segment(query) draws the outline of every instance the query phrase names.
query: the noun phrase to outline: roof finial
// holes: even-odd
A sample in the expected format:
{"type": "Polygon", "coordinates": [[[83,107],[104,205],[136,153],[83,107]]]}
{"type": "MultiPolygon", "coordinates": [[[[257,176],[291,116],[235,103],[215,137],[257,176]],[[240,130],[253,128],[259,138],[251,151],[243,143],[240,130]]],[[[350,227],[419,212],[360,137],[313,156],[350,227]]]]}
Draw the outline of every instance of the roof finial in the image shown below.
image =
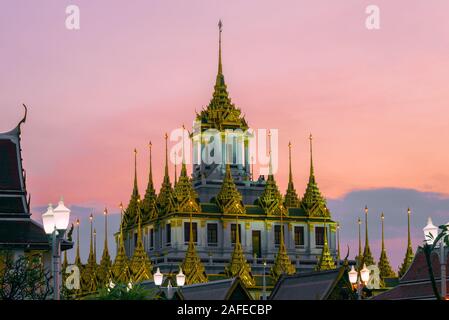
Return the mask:
{"type": "Polygon", "coordinates": [[[272,160],[271,143],[271,132],[272,131],[268,130],[268,139],[269,155],[269,175],[272,175],[273,174],[272,169],[272,160]]]}
{"type": "Polygon", "coordinates": [[[104,210],[105,224],[105,231],[104,246],[104,250],[107,251],[108,249],[107,232],[108,234],[107,224],[107,220],[108,210],[106,206],[104,210]]]}
{"type": "Polygon", "coordinates": [[[310,178],[312,178],[314,174],[313,161],[313,157],[312,142],[313,138],[311,132],[309,136],[310,146],[310,178]]]}
{"type": "Polygon", "coordinates": [[[411,212],[410,208],[407,209],[408,221],[408,247],[412,247],[411,241],[410,226],[410,218],[411,212]]]}
{"type": "Polygon", "coordinates": [[[135,147],[134,152],[134,156],[135,160],[134,167],[135,171],[134,178],[134,189],[136,190],[138,189],[137,182],[137,150],[135,147]]]}
{"type": "Polygon", "coordinates": [[[290,141],[289,141],[288,145],[289,151],[289,182],[292,182],[293,178],[292,180],[292,175],[291,160],[291,149],[292,145],[290,141]]]}
{"type": "Polygon", "coordinates": [[[366,235],[365,240],[365,246],[369,246],[368,233],[368,208],[369,207],[365,206],[365,235],[366,235]]]}
{"type": "Polygon", "coordinates": [[[165,139],[165,159],[166,157],[165,162],[165,174],[167,177],[169,173],[168,172],[168,135],[166,132],[164,137],[165,139]]]}
{"type": "Polygon", "coordinates": [[[358,223],[358,243],[359,241],[358,250],[358,256],[361,261],[362,254],[361,243],[361,220],[359,216],[357,221],[358,223]]]}
{"type": "Polygon", "coordinates": [[[382,251],[385,250],[384,239],[384,214],[382,211],[381,216],[382,238],[381,249],[382,251]]]}
{"type": "Polygon", "coordinates": [[[223,25],[221,19],[220,19],[218,23],[219,31],[219,57],[218,70],[218,74],[222,74],[222,62],[221,45],[221,41],[222,25],[223,25]]]}
{"type": "Polygon", "coordinates": [[[153,182],[152,181],[152,143],[150,140],[149,145],[150,158],[149,161],[150,159],[149,168],[149,181],[153,182]]]}

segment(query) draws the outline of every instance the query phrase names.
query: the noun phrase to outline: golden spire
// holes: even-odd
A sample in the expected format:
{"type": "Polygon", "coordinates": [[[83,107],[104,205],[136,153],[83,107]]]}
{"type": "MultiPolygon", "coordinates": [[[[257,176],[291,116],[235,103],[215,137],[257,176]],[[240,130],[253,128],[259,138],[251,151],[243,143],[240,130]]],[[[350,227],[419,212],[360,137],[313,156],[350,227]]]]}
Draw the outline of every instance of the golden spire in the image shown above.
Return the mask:
{"type": "Polygon", "coordinates": [[[271,268],[271,275],[277,280],[282,274],[286,274],[291,275],[296,273],[296,269],[292,263],[287,253],[284,240],[284,231],[283,214],[281,211],[280,216],[280,225],[281,226],[280,233],[280,243],[277,255],[274,264],[271,268]]]}
{"type": "Polygon", "coordinates": [[[142,222],[145,223],[152,219],[156,218],[158,216],[157,203],[157,198],[153,182],[152,167],[152,145],[151,140],[148,145],[149,147],[149,174],[148,183],[146,191],[143,202],[143,211],[142,222]]]}
{"type": "Polygon", "coordinates": [[[369,207],[365,206],[365,245],[363,255],[364,263],[368,266],[375,264],[374,260],[372,256],[369,244],[368,233],[368,208],[369,207]]]}
{"type": "MultiPolygon", "coordinates": [[[[395,274],[390,265],[389,261],[385,247],[384,240],[384,214],[383,211],[381,215],[382,237],[381,254],[379,259],[378,266],[380,274],[381,279],[387,278],[391,278],[395,277],[395,274]]],[[[383,285],[385,285],[384,282],[383,285]]]]}
{"type": "Polygon", "coordinates": [[[131,228],[135,226],[137,217],[137,202],[140,198],[140,195],[138,190],[137,173],[137,149],[134,149],[134,184],[132,194],[127,208],[124,213],[123,220],[123,224],[124,224],[126,228],[131,228]]]}
{"type": "MultiPolygon", "coordinates": [[[[130,280],[131,276],[129,268],[129,262],[127,257],[124,243],[123,228],[122,220],[120,224],[119,243],[117,249],[117,253],[113,264],[110,270],[110,277],[116,282],[122,283],[126,283],[130,280]]],[[[123,217],[123,206],[121,202],[120,205],[121,217],[123,217]]]]}
{"type": "Polygon", "coordinates": [[[234,249],[232,254],[230,263],[225,269],[225,273],[229,277],[239,277],[246,287],[254,287],[256,284],[251,272],[251,268],[247,262],[246,258],[241,245],[239,237],[238,210],[236,212],[236,237],[234,249]]]}
{"type": "Polygon", "coordinates": [[[176,159],[177,155],[175,151],[174,164],[174,187],[176,187],[177,181],[177,161],[176,159]]]}
{"type": "Polygon", "coordinates": [[[289,151],[289,177],[288,186],[285,197],[285,205],[287,208],[290,207],[299,207],[300,201],[298,196],[294,187],[292,171],[291,162],[291,149],[292,145],[290,141],[288,145],[289,151]]]}
{"type": "Polygon", "coordinates": [[[93,233],[94,243],[93,247],[94,249],[94,260],[97,261],[96,256],[97,258],[96,254],[97,244],[96,238],[97,234],[96,229],[95,227],[93,233]]]}
{"type": "Polygon", "coordinates": [[[221,19],[220,19],[218,24],[219,30],[219,53],[218,70],[218,74],[222,74],[222,53],[221,55],[222,50],[221,43],[222,25],[223,25],[221,19]]]}
{"type": "MultiPolygon", "coordinates": [[[[194,240],[193,228],[192,217],[192,211],[190,211],[190,220],[189,224],[190,230],[188,248],[184,259],[182,263],[181,268],[183,270],[186,277],[186,284],[204,283],[208,281],[204,266],[201,261],[196,251],[194,240]]],[[[193,206],[193,203],[189,205],[193,206]]]]}
{"type": "Polygon", "coordinates": [[[226,169],[224,179],[220,190],[216,197],[216,201],[219,207],[224,214],[235,214],[236,209],[240,215],[245,213],[245,208],[242,201],[242,195],[238,190],[234,182],[231,172],[230,168],[230,164],[226,164],[226,169]]]}
{"type": "Polygon", "coordinates": [[[108,233],[107,220],[108,212],[107,208],[105,208],[103,214],[104,212],[104,226],[105,230],[104,245],[102,257],[100,262],[99,271],[98,273],[101,284],[105,285],[109,283],[110,277],[109,271],[111,267],[112,263],[108,250],[108,233]]]}
{"type": "Polygon", "coordinates": [[[77,234],[77,239],[76,252],[75,261],[75,265],[77,265],[80,269],[81,271],[82,265],[82,264],[80,256],[80,243],[79,232],[80,220],[78,219],[76,220],[77,234]]]}
{"type": "Polygon", "coordinates": [[[358,256],[361,261],[362,254],[362,250],[361,247],[362,249],[361,240],[361,220],[359,216],[358,219],[358,243],[359,241],[358,250],[358,256]]]}
{"type": "Polygon", "coordinates": [[[328,248],[327,233],[327,225],[325,220],[324,225],[324,243],[321,256],[317,266],[316,265],[316,270],[318,271],[331,270],[336,268],[335,263],[330,253],[329,246],[328,248]]]}
{"type": "Polygon", "coordinates": [[[330,215],[326,206],[326,202],[319,189],[314,175],[313,156],[312,142],[313,138],[311,133],[309,136],[310,160],[310,167],[309,180],[303,197],[301,201],[301,205],[307,212],[309,216],[323,216],[329,219],[330,215]]]}
{"type": "Polygon", "coordinates": [[[87,293],[95,292],[97,289],[97,273],[96,275],[97,267],[96,259],[93,244],[94,243],[93,236],[93,214],[89,215],[90,225],[90,247],[88,260],[85,266],[81,275],[83,286],[83,291],[87,293]]]}
{"type": "Polygon", "coordinates": [[[340,243],[340,225],[341,224],[337,223],[337,260],[339,263],[341,258],[340,243]]]}
{"type": "Polygon", "coordinates": [[[175,199],[172,187],[170,180],[168,166],[168,135],[166,132],[165,137],[165,172],[162,185],[157,200],[158,207],[161,214],[166,214],[174,211],[176,207],[175,203],[175,199]]]}
{"type": "Polygon", "coordinates": [[[410,218],[411,212],[410,208],[407,209],[408,225],[408,243],[406,252],[404,260],[398,272],[399,277],[402,277],[406,272],[411,264],[413,260],[414,256],[411,240],[410,227],[410,218]]]}
{"type": "Polygon", "coordinates": [[[130,263],[130,268],[132,273],[132,277],[135,282],[141,282],[152,278],[152,271],[151,273],[152,267],[151,262],[144,248],[142,237],[141,215],[140,200],[138,203],[138,220],[137,239],[137,243],[132,257],[130,263]]]}

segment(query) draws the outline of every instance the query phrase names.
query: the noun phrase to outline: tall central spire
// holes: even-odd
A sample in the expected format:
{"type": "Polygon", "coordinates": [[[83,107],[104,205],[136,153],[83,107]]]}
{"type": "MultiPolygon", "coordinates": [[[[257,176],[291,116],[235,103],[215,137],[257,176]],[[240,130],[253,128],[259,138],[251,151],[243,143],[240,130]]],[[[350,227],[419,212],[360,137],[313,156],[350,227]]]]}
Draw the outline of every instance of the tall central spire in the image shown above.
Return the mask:
{"type": "Polygon", "coordinates": [[[372,256],[369,244],[368,233],[368,208],[369,207],[365,206],[365,246],[363,256],[363,262],[368,266],[372,265],[374,264],[374,260],[372,256]]]}
{"type": "Polygon", "coordinates": [[[219,75],[222,74],[222,53],[221,42],[222,26],[222,22],[220,19],[218,24],[219,30],[219,54],[218,69],[218,73],[219,75]]]}

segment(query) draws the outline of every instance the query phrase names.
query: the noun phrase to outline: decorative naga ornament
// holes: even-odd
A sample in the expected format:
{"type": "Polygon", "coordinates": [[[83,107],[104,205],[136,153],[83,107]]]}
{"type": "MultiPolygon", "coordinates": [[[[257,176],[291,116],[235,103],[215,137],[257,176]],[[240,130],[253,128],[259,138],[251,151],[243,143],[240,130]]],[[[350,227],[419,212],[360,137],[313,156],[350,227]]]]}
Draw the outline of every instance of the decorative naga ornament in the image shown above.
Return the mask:
{"type": "Polygon", "coordinates": [[[321,255],[318,264],[315,269],[318,271],[331,270],[336,268],[336,266],[329,249],[327,238],[327,226],[325,222],[324,229],[324,243],[321,255]]]}
{"type": "Polygon", "coordinates": [[[390,265],[389,261],[385,247],[384,238],[384,214],[383,211],[381,215],[382,237],[381,252],[378,264],[379,274],[379,275],[382,280],[385,278],[392,278],[396,276],[395,273],[390,265]]]}
{"type": "Polygon", "coordinates": [[[292,207],[299,207],[300,201],[295,189],[293,181],[292,169],[291,164],[291,149],[292,145],[290,141],[288,145],[289,151],[289,178],[288,185],[284,201],[284,203],[287,208],[292,207]]]}
{"type": "Polygon", "coordinates": [[[152,279],[152,265],[150,260],[144,248],[142,237],[141,215],[140,200],[138,203],[138,218],[137,239],[137,243],[132,257],[129,263],[133,281],[137,283],[147,280],[152,279]]]}
{"type": "Polygon", "coordinates": [[[186,277],[186,284],[204,283],[209,281],[205,272],[205,268],[201,261],[201,260],[196,251],[194,242],[194,238],[192,222],[192,213],[190,213],[190,230],[188,248],[184,259],[181,267],[186,277]]]}
{"type": "Polygon", "coordinates": [[[245,208],[242,202],[242,195],[238,190],[234,182],[231,172],[230,166],[228,163],[226,166],[225,176],[220,190],[216,197],[216,202],[219,207],[224,214],[245,214],[245,208]]]}
{"type": "Polygon", "coordinates": [[[176,206],[175,199],[172,187],[170,180],[168,165],[168,135],[166,132],[165,137],[165,171],[162,185],[157,199],[157,203],[160,215],[164,215],[171,212],[175,211],[176,206]]]}
{"type": "Polygon", "coordinates": [[[280,243],[277,255],[274,264],[271,268],[271,274],[276,280],[283,274],[291,275],[296,273],[296,268],[292,263],[287,253],[284,241],[284,232],[283,215],[281,212],[281,220],[280,239],[280,243]]]}
{"type": "Polygon", "coordinates": [[[152,165],[152,144],[150,140],[149,145],[149,172],[148,183],[145,195],[143,201],[143,210],[142,223],[146,224],[145,223],[152,219],[157,218],[158,214],[157,201],[157,197],[154,186],[153,182],[152,165]]]}
{"type": "Polygon", "coordinates": [[[312,134],[309,135],[310,147],[310,170],[309,179],[306,190],[303,197],[301,201],[301,205],[306,212],[309,216],[322,217],[330,218],[329,211],[326,206],[326,201],[323,196],[322,196],[315,179],[313,161],[312,138],[313,140],[312,134]]]}
{"type": "Polygon", "coordinates": [[[399,277],[402,277],[406,272],[410,266],[413,260],[414,256],[411,240],[410,229],[410,219],[411,211],[409,207],[407,211],[408,221],[408,243],[406,252],[403,263],[402,264],[399,269],[398,273],[399,277]]]}
{"type": "Polygon", "coordinates": [[[369,244],[368,229],[368,208],[369,207],[365,206],[365,245],[363,255],[363,261],[366,265],[367,266],[373,265],[375,264],[374,259],[371,252],[369,244]]]}
{"type": "Polygon", "coordinates": [[[200,207],[198,203],[198,196],[196,192],[193,188],[192,184],[188,176],[187,177],[187,172],[184,155],[184,130],[185,128],[183,124],[182,153],[182,165],[179,180],[176,185],[174,189],[174,196],[176,200],[177,210],[179,212],[200,212],[200,207]]]}
{"type": "Polygon", "coordinates": [[[238,218],[237,214],[236,223],[236,236],[234,249],[232,254],[230,263],[225,269],[225,274],[229,277],[239,277],[240,279],[246,287],[254,287],[256,284],[251,272],[251,268],[247,262],[240,242],[239,229],[238,218]]]}

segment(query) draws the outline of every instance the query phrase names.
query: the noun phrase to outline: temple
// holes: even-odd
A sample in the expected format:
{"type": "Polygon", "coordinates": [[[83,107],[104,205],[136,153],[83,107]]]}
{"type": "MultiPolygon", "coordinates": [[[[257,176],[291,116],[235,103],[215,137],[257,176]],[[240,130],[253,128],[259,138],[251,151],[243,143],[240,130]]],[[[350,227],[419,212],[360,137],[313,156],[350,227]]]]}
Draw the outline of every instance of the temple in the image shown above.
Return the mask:
{"type": "Polygon", "coordinates": [[[136,172],[137,158],[135,162],[133,187],[128,206],[124,210],[120,233],[115,234],[121,262],[132,258],[136,250],[144,249],[150,258],[153,266],[164,272],[173,272],[174,266],[182,265],[189,283],[200,282],[239,275],[248,286],[257,286],[258,278],[263,271],[264,261],[274,280],[281,275],[316,269],[325,270],[335,268],[337,263],[336,222],[331,219],[331,214],[317,184],[314,170],[312,146],[313,140],[311,134],[308,141],[310,150],[309,179],[302,198],[298,197],[293,181],[293,172],[291,164],[292,144],[288,144],[289,168],[289,179],[286,194],[281,194],[271,167],[271,149],[269,175],[254,177],[250,159],[250,134],[246,133],[249,126],[240,109],[231,101],[223,72],[222,45],[222,25],[220,21],[219,26],[218,66],[212,98],[207,106],[196,114],[193,128],[189,136],[192,142],[192,175],[188,177],[183,148],[180,174],[172,180],[169,173],[168,134],[165,135],[165,154],[164,175],[160,191],[156,194],[153,178],[152,148],[150,143],[148,184],[141,204],[136,172]],[[240,135],[230,136],[224,133],[230,130],[244,132],[240,135]],[[213,139],[221,139],[218,150],[213,139]],[[216,132],[212,137],[209,132],[216,132]],[[126,257],[122,256],[125,249],[126,257]]]}

